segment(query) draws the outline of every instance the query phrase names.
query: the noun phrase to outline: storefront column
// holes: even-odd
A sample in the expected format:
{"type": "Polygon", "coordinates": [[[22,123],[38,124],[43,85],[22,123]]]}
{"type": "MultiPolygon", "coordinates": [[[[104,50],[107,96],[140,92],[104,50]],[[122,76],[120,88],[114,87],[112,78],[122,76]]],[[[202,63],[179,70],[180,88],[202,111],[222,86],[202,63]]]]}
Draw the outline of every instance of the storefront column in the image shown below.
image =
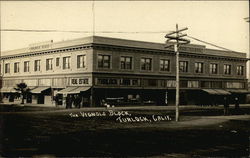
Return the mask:
{"type": "Polygon", "coordinates": [[[94,92],[94,88],[92,86],[90,93],[91,93],[90,96],[90,107],[95,107],[95,101],[94,92]]]}

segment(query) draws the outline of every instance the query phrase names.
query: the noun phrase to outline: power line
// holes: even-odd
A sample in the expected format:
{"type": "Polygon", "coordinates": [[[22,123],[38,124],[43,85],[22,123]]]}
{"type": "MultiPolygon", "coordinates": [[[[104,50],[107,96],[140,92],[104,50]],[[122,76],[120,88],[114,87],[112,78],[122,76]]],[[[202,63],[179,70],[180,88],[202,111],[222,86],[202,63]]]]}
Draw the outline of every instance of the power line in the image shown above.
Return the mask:
{"type": "Polygon", "coordinates": [[[215,47],[229,51],[233,52],[237,52],[232,50],[216,45],[209,42],[204,41],[194,37],[187,35],[187,37],[188,37],[195,40],[206,44],[211,45],[215,47]]]}
{"type": "MultiPolygon", "coordinates": [[[[62,32],[77,33],[93,33],[93,31],[84,31],[68,30],[42,30],[38,29],[40,30],[30,29],[1,29],[0,31],[3,32],[62,32]]],[[[95,33],[169,33],[166,31],[95,31],[95,33]]]]}
{"type": "MultiPolygon", "coordinates": [[[[141,33],[148,34],[170,33],[166,31],[95,31],[94,30],[90,31],[86,31],[68,30],[61,30],[51,29],[46,30],[38,29],[1,29],[0,31],[3,32],[31,32],[44,33],[48,32],[63,33],[84,33],[89,34],[94,32],[95,33],[105,33],[107,34],[112,33],[116,33],[120,34],[124,33],[131,34],[143,34],[141,33]]],[[[225,50],[233,52],[237,52],[232,50],[231,50],[224,47],[219,46],[215,44],[208,42],[205,41],[188,35],[186,36],[192,39],[209,45],[225,50]]]]}

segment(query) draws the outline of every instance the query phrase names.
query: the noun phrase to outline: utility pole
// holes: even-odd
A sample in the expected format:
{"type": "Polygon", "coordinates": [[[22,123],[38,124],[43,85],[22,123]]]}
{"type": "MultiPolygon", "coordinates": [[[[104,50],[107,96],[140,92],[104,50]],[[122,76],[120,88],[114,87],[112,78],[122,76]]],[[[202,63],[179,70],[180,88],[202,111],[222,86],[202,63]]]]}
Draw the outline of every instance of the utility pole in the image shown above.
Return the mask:
{"type": "Polygon", "coordinates": [[[179,91],[180,87],[179,72],[179,49],[180,45],[186,44],[190,43],[190,40],[188,40],[181,37],[187,36],[187,34],[181,34],[181,32],[186,30],[189,28],[184,28],[179,30],[178,28],[178,24],[176,24],[176,31],[171,32],[165,35],[165,38],[168,38],[166,42],[167,45],[166,48],[170,47],[174,45],[174,50],[176,54],[176,121],[179,121],[179,91]],[[170,43],[169,42],[173,40],[175,41],[170,43]]]}

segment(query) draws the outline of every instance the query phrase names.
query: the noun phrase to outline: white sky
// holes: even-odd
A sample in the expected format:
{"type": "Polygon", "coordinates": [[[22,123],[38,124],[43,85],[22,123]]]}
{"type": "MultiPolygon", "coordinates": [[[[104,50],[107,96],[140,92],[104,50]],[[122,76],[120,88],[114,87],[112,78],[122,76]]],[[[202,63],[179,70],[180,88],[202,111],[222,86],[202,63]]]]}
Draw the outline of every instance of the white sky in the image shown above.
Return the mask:
{"type": "MultiPolygon", "coordinates": [[[[249,16],[249,1],[243,1],[158,1],[154,2],[150,1],[94,1],[94,15],[92,10],[93,5],[93,1],[34,1],[1,1],[1,29],[21,29],[77,31],[89,31],[89,33],[51,32],[35,33],[37,32],[9,32],[1,31],[1,51],[26,47],[30,44],[50,40],[59,41],[83,37],[92,35],[93,28],[95,28],[95,35],[122,38],[165,43],[165,33],[156,33],[159,32],[168,32],[174,30],[177,22],[180,28],[184,27],[188,27],[187,34],[194,37],[204,40],[235,51],[245,52],[249,52],[249,24],[243,19],[249,16]],[[104,31],[119,32],[121,33],[100,33],[104,31]],[[140,32],[138,33],[128,33],[130,32],[140,32]],[[93,24],[93,16],[95,21],[93,24]]],[[[191,40],[191,43],[202,44],[198,42],[191,40]]],[[[208,48],[214,48],[208,45],[207,45],[208,48]]]]}
{"type": "MultiPolygon", "coordinates": [[[[129,1],[95,1],[94,14],[92,13],[92,1],[54,1],[36,2],[28,1],[1,1],[1,29],[40,29],[72,31],[93,31],[93,14],[95,17],[95,35],[123,38],[156,42],[165,42],[164,33],[144,33],[147,32],[167,32],[175,29],[175,24],[178,23],[180,28],[185,27],[190,28],[185,32],[189,35],[236,51],[245,52],[249,52],[249,24],[243,19],[249,16],[249,1],[180,1],[176,2],[172,1],[165,1],[149,2],[137,1],[133,2],[129,1]],[[125,32],[123,33],[99,33],[103,31],[125,32]],[[129,32],[144,32],[142,33],[127,33],[129,32]]],[[[5,32],[1,31],[1,50],[8,50],[25,47],[32,43],[51,40],[58,41],[93,35],[90,33],[85,33],[53,32],[42,33],[28,32],[5,32]]],[[[197,43],[195,40],[191,43],[197,43]]]]}

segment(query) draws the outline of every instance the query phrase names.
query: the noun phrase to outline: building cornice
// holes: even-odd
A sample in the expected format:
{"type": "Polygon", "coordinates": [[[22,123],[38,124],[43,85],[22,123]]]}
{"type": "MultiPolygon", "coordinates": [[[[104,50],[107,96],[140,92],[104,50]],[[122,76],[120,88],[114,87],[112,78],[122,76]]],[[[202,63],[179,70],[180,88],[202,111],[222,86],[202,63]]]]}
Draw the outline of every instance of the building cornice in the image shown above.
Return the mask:
{"type": "Polygon", "coordinates": [[[84,44],[82,45],[78,45],[69,47],[65,47],[53,49],[40,51],[30,52],[20,54],[10,55],[2,56],[1,59],[11,59],[15,58],[30,57],[40,55],[51,54],[63,52],[70,52],[78,50],[83,50],[90,49],[92,48],[92,44],[84,44]]]}
{"type": "MultiPolygon", "coordinates": [[[[47,50],[31,52],[28,52],[20,54],[2,56],[0,60],[19,58],[26,57],[30,57],[40,55],[51,54],[63,52],[70,52],[78,50],[83,50],[95,48],[94,49],[104,50],[119,51],[139,53],[152,53],[168,55],[174,56],[175,54],[174,50],[157,49],[142,48],[138,47],[123,46],[108,44],[88,43],[84,44],[71,46],[69,47],[64,47],[47,50]]],[[[181,49],[180,53],[180,57],[192,57],[205,59],[220,60],[237,61],[241,61],[245,62],[249,59],[248,58],[236,57],[229,56],[215,55],[200,53],[194,53],[187,51],[182,51],[181,49]]]]}

